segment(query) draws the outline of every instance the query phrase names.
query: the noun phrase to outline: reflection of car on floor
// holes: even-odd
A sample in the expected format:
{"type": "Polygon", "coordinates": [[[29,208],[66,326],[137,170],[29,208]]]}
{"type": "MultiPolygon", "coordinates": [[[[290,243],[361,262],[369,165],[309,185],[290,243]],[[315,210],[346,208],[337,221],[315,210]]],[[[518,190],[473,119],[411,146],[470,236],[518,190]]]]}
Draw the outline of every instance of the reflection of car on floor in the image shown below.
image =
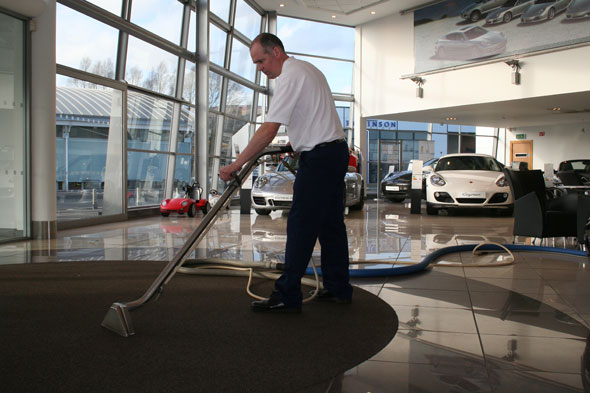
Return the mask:
{"type": "Polygon", "coordinates": [[[426,183],[426,206],[428,215],[437,214],[439,209],[458,208],[476,208],[491,209],[508,214],[512,214],[513,208],[513,200],[508,183],[502,171],[503,166],[492,157],[484,154],[463,153],[446,155],[440,158],[432,173],[426,183]]]}
{"type": "Polygon", "coordinates": [[[202,189],[197,182],[191,185],[185,184],[182,188],[186,193],[182,196],[178,196],[174,198],[168,198],[163,200],[160,205],[160,212],[162,216],[166,217],[171,213],[186,214],[190,217],[195,217],[197,210],[201,210],[205,214],[209,211],[210,205],[206,199],[201,199],[202,189]],[[193,192],[197,192],[196,199],[192,199],[193,192]]]}
{"type": "Polygon", "coordinates": [[[572,0],[567,9],[566,14],[566,19],[577,19],[589,17],[590,19],[590,0],[572,0]]]}
{"type": "Polygon", "coordinates": [[[590,159],[577,159],[573,160],[568,160],[561,162],[555,175],[560,183],[567,186],[590,186],[590,159]]]}
{"type": "MultiPolygon", "coordinates": [[[[254,183],[251,195],[252,205],[257,214],[265,215],[276,210],[287,210],[291,208],[292,203],[293,185],[295,178],[295,174],[298,168],[298,155],[294,155],[282,161],[275,170],[258,177],[254,183]]],[[[364,184],[361,173],[348,171],[345,176],[345,206],[354,209],[362,209],[364,202],[364,184]]]]}
{"type": "MultiPolygon", "coordinates": [[[[381,191],[383,196],[393,202],[399,203],[410,197],[412,173],[411,169],[405,171],[393,172],[387,175],[381,182],[381,191]]],[[[424,162],[423,167],[422,198],[425,198],[425,183],[427,175],[431,172],[433,167],[439,159],[437,157],[424,162]]]]}
{"type": "Polygon", "coordinates": [[[464,8],[461,12],[461,17],[472,22],[476,22],[485,14],[497,8],[502,6],[507,0],[479,0],[464,8]]]}
{"type": "Polygon", "coordinates": [[[502,7],[492,12],[487,16],[486,20],[486,24],[492,25],[490,24],[506,23],[510,22],[513,18],[521,15],[533,4],[533,0],[509,0],[501,6],[502,7]]]}
{"type": "Polygon", "coordinates": [[[534,4],[529,7],[523,14],[521,17],[521,23],[528,23],[541,21],[553,19],[557,14],[565,10],[568,6],[571,0],[535,0],[534,4]]]}
{"type": "Polygon", "coordinates": [[[457,60],[467,60],[496,55],[505,51],[507,42],[506,38],[502,32],[490,31],[478,26],[467,26],[455,31],[453,31],[438,39],[435,44],[435,54],[434,58],[438,59],[457,60]]]}

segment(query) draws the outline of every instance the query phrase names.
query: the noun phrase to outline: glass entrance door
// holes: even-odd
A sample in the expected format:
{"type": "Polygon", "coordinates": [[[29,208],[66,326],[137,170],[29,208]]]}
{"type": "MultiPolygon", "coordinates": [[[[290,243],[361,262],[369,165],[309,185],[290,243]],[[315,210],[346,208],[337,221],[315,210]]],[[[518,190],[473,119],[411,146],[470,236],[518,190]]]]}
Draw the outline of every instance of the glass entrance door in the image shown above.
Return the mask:
{"type": "Polygon", "coordinates": [[[26,217],[27,205],[25,145],[26,138],[25,53],[25,22],[21,20],[0,12],[0,79],[0,242],[12,240],[28,236],[28,223],[26,217]]]}

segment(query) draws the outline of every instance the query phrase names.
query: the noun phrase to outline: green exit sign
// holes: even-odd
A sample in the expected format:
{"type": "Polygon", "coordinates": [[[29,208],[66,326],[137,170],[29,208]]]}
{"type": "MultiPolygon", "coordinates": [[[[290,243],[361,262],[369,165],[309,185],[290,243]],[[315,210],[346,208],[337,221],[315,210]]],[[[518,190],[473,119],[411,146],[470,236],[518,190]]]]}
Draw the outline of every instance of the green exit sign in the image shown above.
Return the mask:
{"type": "Polygon", "coordinates": [[[516,134],[516,139],[526,139],[526,134],[516,134]]]}

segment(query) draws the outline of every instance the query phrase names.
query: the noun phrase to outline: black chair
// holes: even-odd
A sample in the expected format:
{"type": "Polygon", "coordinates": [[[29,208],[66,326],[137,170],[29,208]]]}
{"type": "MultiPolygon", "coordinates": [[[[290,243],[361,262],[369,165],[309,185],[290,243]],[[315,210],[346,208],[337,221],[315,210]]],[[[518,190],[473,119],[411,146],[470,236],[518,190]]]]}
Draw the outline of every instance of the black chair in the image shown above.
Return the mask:
{"type": "Polygon", "coordinates": [[[582,194],[578,194],[577,219],[577,239],[579,245],[585,245],[587,254],[590,258],[590,233],[587,232],[590,230],[590,196],[582,194]]]}
{"type": "Polygon", "coordinates": [[[504,168],[504,172],[512,192],[514,203],[514,236],[524,236],[544,239],[554,237],[577,237],[577,217],[578,194],[566,194],[549,200],[546,190],[542,171],[538,170],[520,171],[504,168]]]}
{"type": "Polygon", "coordinates": [[[563,185],[568,186],[578,186],[582,185],[581,181],[579,177],[576,173],[576,172],[572,170],[570,171],[558,172],[557,175],[558,179],[559,178],[563,185]]]}
{"type": "Polygon", "coordinates": [[[526,162],[519,161],[516,161],[512,162],[512,169],[515,170],[522,170],[520,171],[528,170],[528,163],[526,162]]]}

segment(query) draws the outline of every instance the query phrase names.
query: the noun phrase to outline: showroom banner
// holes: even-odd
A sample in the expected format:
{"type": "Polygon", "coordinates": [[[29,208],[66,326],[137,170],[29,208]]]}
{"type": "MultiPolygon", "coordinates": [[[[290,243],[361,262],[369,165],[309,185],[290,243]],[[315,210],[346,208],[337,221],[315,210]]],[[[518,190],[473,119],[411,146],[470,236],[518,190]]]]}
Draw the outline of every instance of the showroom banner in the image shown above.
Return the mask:
{"type": "Polygon", "coordinates": [[[430,71],[497,58],[501,58],[586,42],[590,42],[590,0],[448,0],[414,11],[415,73],[430,71]]]}

